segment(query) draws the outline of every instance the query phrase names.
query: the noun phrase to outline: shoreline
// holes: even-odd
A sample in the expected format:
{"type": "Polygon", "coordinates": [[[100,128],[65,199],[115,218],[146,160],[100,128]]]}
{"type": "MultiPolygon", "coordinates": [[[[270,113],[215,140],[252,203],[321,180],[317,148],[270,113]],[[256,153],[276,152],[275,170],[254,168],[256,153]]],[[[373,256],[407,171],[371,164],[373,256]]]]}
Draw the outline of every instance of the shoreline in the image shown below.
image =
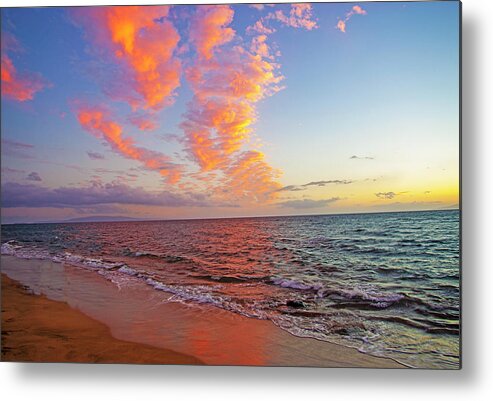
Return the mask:
{"type": "Polygon", "coordinates": [[[194,357],[169,350],[117,339],[112,336],[108,327],[62,302],[51,300],[42,295],[32,294],[26,287],[2,273],[1,277],[2,303],[1,330],[1,361],[18,362],[62,362],[85,363],[102,363],[106,364],[117,363],[189,365],[203,365],[202,361],[194,357]]]}
{"type": "MultiPolygon", "coordinates": [[[[370,355],[349,347],[308,337],[298,337],[277,326],[271,321],[245,317],[216,307],[194,308],[174,302],[161,302],[158,325],[152,323],[154,315],[147,316],[138,299],[131,298],[131,306],[135,304],[133,314],[126,310],[122,313],[111,308],[115,298],[119,304],[128,300],[126,296],[136,296],[135,289],[128,294],[97,274],[77,267],[45,260],[31,260],[2,255],[2,289],[14,286],[16,280],[18,288],[27,288],[38,295],[29,294],[24,290],[24,307],[40,303],[48,305],[41,313],[35,315],[49,321],[53,318],[49,310],[52,306],[60,314],[59,321],[64,322],[61,328],[56,321],[46,335],[50,338],[58,338],[66,330],[73,331],[71,324],[64,316],[80,315],[99,328],[88,327],[86,333],[100,341],[94,334],[104,328],[105,347],[111,350],[120,342],[137,347],[147,347],[167,353],[164,357],[147,362],[124,355],[116,359],[111,357],[111,351],[105,353],[107,360],[68,359],[50,359],[54,362],[147,363],[176,364],[198,364],[240,366],[291,366],[324,367],[389,368],[410,368],[404,364],[387,357],[370,355]],[[98,296],[108,296],[103,309],[94,309],[94,298],[83,299],[71,297],[74,289],[80,292],[81,284],[90,286],[98,296]],[[39,285],[40,276],[48,283],[59,282],[59,271],[63,272],[63,282],[70,287],[61,289],[64,296],[44,291],[39,285]],[[50,270],[49,274],[36,272],[32,282],[22,275],[27,271],[31,272],[36,266],[50,270]]],[[[4,336],[6,313],[13,312],[15,321],[19,321],[19,313],[13,301],[2,291],[2,360],[7,360],[3,355],[4,346],[13,348],[5,343],[4,336]]],[[[145,285],[137,290],[147,291],[144,296],[166,296],[165,292],[157,292],[145,285]]],[[[24,349],[30,339],[15,339],[13,335],[9,335],[15,342],[14,348],[24,349]]],[[[36,322],[28,319],[20,330],[30,331],[36,322]]],[[[69,338],[68,346],[74,348],[79,346],[78,340],[69,338]]],[[[48,361],[31,354],[29,361],[48,361]]],[[[45,337],[38,341],[47,341],[45,337]]],[[[30,310],[23,310],[26,315],[30,310]]],[[[22,361],[18,358],[9,360],[22,361]]]]}

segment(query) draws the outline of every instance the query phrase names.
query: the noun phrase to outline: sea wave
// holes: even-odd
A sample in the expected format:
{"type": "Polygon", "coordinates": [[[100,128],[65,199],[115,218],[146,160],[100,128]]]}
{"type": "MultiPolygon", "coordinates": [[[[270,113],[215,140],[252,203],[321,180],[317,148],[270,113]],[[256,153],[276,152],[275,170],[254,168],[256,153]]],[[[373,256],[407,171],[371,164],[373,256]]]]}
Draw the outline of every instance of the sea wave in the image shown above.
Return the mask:
{"type": "Polygon", "coordinates": [[[50,253],[48,250],[35,247],[28,247],[17,245],[16,241],[9,241],[1,245],[1,254],[13,256],[24,259],[33,259],[52,260],[53,262],[66,263],[73,265],[97,270],[98,269],[108,269],[106,270],[116,269],[125,266],[125,263],[108,261],[103,259],[83,256],[67,252],[55,254],[50,253]]]}
{"type": "MultiPolygon", "coordinates": [[[[421,313],[426,314],[432,307],[421,300],[400,292],[385,292],[363,287],[343,288],[334,286],[313,277],[296,278],[280,274],[258,277],[241,276],[226,274],[202,274],[208,268],[199,270],[200,274],[193,273],[186,276],[196,280],[176,282],[150,269],[145,269],[146,265],[156,265],[158,260],[168,263],[192,259],[179,256],[142,251],[132,251],[121,257],[126,262],[80,255],[72,252],[55,252],[36,246],[24,246],[15,241],[9,241],[1,245],[1,253],[25,259],[46,259],[94,271],[120,288],[137,283],[144,283],[157,291],[162,291],[170,294],[169,301],[183,303],[191,306],[210,305],[249,317],[260,319],[268,319],[278,326],[294,335],[315,338],[358,348],[357,344],[378,341],[378,333],[371,319],[364,320],[355,313],[367,309],[382,310],[411,305],[416,309],[421,306],[421,313]],[[291,298],[276,298],[262,297],[242,299],[238,296],[229,295],[223,290],[232,286],[244,286],[257,284],[278,287],[277,291],[291,298]],[[299,300],[301,308],[289,307],[287,299],[299,300]],[[325,308],[317,309],[322,303],[325,308]],[[333,312],[327,312],[327,305],[333,312]]],[[[456,326],[449,325],[439,326],[410,319],[400,319],[393,316],[386,322],[404,325],[430,333],[435,333],[456,335],[459,331],[456,326]]],[[[377,347],[364,345],[362,349],[377,347]]]]}

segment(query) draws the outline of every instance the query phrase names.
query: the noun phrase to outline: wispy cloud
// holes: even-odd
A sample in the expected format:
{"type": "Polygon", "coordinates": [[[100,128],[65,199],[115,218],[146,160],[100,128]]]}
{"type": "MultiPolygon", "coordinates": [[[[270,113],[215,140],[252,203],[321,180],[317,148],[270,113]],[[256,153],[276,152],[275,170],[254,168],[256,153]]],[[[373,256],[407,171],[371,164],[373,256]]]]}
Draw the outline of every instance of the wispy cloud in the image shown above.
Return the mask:
{"type": "Polygon", "coordinates": [[[289,12],[285,13],[281,8],[268,13],[262,17],[252,25],[247,28],[247,32],[252,33],[269,34],[275,32],[276,30],[273,23],[277,22],[280,25],[295,28],[302,28],[308,30],[312,30],[318,28],[317,22],[313,14],[313,9],[311,4],[307,3],[296,3],[291,5],[289,12]]]}
{"type": "Polygon", "coordinates": [[[81,126],[86,130],[97,137],[102,138],[109,144],[114,151],[129,159],[136,160],[142,162],[147,169],[158,171],[165,179],[169,183],[176,183],[181,177],[180,166],[172,162],[171,158],[159,152],[143,148],[136,145],[131,137],[123,138],[123,127],[111,119],[108,112],[102,108],[94,107],[80,107],[77,113],[78,120],[81,126]]]}
{"type": "Polygon", "coordinates": [[[358,159],[363,160],[373,160],[376,158],[369,156],[360,156],[354,155],[349,158],[349,159],[353,159],[354,160],[358,159]]]}
{"type": "Polygon", "coordinates": [[[276,5],[274,4],[249,4],[249,7],[260,11],[267,7],[273,7],[276,5]]]}
{"type": "Polygon", "coordinates": [[[26,143],[7,139],[2,137],[1,142],[1,152],[3,157],[13,157],[23,159],[33,159],[34,157],[32,153],[34,146],[31,144],[26,143]]]}
{"type": "Polygon", "coordinates": [[[305,184],[299,185],[289,185],[278,189],[277,192],[290,191],[301,191],[305,190],[309,187],[314,186],[319,187],[323,187],[327,185],[346,185],[351,184],[355,181],[351,180],[341,180],[337,179],[339,180],[333,180],[313,181],[305,184]]]}
{"type": "Polygon", "coordinates": [[[345,185],[353,183],[353,181],[351,180],[329,180],[325,181],[313,181],[303,185],[303,187],[316,186],[324,186],[330,184],[341,184],[345,185]]]}
{"type": "Polygon", "coordinates": [[[273,13],[275,19],[279,21],[284,25],[296,28],[303,28],[309,30],[317,28],[317,24],[313,16],[312,8],[311,4],[307,3],[299,3],[295,4],[292,4],[290,10],[289,15],[284,14],[282,10],[278,10],[273,13]]]}
{"type": "Polygon", "coordinates": [[[139,114],[141,115],[133,115],[129,117],[128,121],[133,125],[143,131],[152,131],[156,129],[158,125],[157,124],[153,115],[145,115],[139,114]]]}
{"type": "Polygon", "coordinates": [[[39,182],[43,180],[37,172],[32,172],[28,174],[26,178],[27,180],[39,182]]]}
{"type": "Polygon", "coordinates": [[[327,206],[332,203],[339,201],[342,198],[336,197],[331,197],[333,198],[318,200],[307,199],[295,200],[291,200],[277,203],[276,205],[283,208],[304,209],[309,209],[322,208],[327,206]]]}
{"type": "Polygon", "coordinates": [[[338,20],[338,22],[335,28],[344,33],[346,32],[346,29],[348,21],[355,15],[366,15],[367,11],[362,8],[362,7],[358,5],[354,5],[349,12],[347,12],[344,18],[338,20]]]}

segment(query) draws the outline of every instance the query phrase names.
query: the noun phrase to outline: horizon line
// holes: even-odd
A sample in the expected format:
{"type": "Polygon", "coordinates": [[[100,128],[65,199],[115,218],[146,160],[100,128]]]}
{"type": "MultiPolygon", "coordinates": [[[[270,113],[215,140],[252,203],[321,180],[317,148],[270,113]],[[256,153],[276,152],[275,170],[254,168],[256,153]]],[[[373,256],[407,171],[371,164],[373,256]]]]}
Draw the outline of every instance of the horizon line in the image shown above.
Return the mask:
{"type": "MultiPolygon", "coordinates": [[[[63,220],[59,221],[28,222],[4,223],[0,221],[0,225],[14,225],[47,224],[74,224],[97,223],[112,223],[135,222],[155,222],[178,221],[214,220],[260,218],[273,218],[306,217],[329,216],[359,215],[372,214],[406,213],[429,212],[461,211],[460,204],[459,207],[455,207],[439,209],[411,210],[391,211],[378,211],[356,212],[334,213],[297,214],[289,215],[262,215],[252,216],[208,217],[171,218],[164,219],[152,218],[147,219],[133,218],[129,216],[113,216],[115,217],[121,217],[128,220],[115,221],[107,220],[95,221],[91,222],[63,220]]],[[[103,217],[111,218],[112,216],[105,216],[103,217]]],[[[99,216],[92,216],[96,218],[99,216]]],[[[82,220],[84,217],[80,217],[82,220]]],[[[91,216],[86,217],[90,218],[91,216]]]]}

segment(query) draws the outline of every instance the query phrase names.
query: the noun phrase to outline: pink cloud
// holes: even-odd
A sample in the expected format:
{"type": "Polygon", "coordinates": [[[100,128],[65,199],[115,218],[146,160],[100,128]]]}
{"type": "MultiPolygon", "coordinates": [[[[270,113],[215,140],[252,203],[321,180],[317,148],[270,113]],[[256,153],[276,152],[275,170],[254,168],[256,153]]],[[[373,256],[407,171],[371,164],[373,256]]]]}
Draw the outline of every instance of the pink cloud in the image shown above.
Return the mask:
{"type": "Polygon", "coordinates": [[[162,153],[137,146],[131,137],[124,138],[122,126],[110,118],[107,111],[102,108],[94,107],[80,107],[77,113],[78,120],[81,126],[86,130],[97,137],[105,140],[111,147],[116,152],[130,159],[140,161],[148,169],[158,171],[160,175],[164,177],[166,182],[172,184],[176,183],[180,179],[181,173],[180,167],[172,162],[170,158],[162,153]]]}
{"type": "Polygon", "coordinates": [[[354,5],[352,9],[349,14],[353,14],[366,15],[367,13],[366,11],[362,9],[359,5],[354,5]]]}
{"type": "Polygon", "coordinates": [[[148,116],[144,115],[133,115],[129,117],[128,121],[133,125],[138,128],[142,131],[152,131],[156,129],[157,128],[157,124],[152,115],[148,116]]]}
{"type": "Polygon", "coordinates": [[[11,58],[7,53],[23,51],[17,39],[11,34],[2,32],[1,72],[1,94],[6,98],[21,102],[29,101],[33,99],[35,94],[52,85],[37,73],[24,72],[20,73],[15,66],[11,58]]]}
{"type": "Polygon", "coordinates": [[[251,33],[255,32],[263,34],[273,33],[276,30],[270,26],[272,21],[280,22],[282,25],[294,28],[300,28],[308,30],[312,30],[318,28],[317,23],[313,15],[313,9],[311,4],[307,3],[296,3],[291,5],[290,11],[287,15],[283,10],[279,9],[275,11],[270,12],[259,20],[253,25],[247,28],[247,32],[251,33]]]}
{"type": "Polygon", "coordinates": [[[232,40],[236,32],[228,25],[232,22],[234,13],[232,9],[226,5],[211,6],[205,5],[203,6],[197,6],[197,13],[194,19],[190,32],[190,40],[193,42],[200,57],[207,60],[212,58],[213,53],[216,48],[232,40]]]}
{"type": "Polygon", "coordinates": [[[352,7],[350,11],[346,13],[346,15],[344,19],[339,19],[337,24],[335,28],[344,33],[346,32],[346,28],[347,22],[351,19],[353,15],[366,15],[367,13],[368,12],[358,5],[356,5],[352,7]]]}

